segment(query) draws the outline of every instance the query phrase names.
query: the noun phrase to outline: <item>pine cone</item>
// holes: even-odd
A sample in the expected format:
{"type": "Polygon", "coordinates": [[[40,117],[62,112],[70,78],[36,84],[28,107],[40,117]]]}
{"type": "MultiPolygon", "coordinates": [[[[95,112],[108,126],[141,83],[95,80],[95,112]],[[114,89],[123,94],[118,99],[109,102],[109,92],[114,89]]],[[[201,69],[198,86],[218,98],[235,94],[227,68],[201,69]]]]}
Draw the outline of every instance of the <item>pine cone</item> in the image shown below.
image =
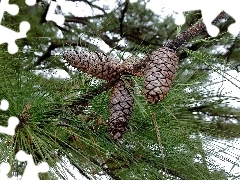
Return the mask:
{"type": "Polygon", "coordinates": [[[80,71],[90,74],[95,77],[106,80],[113,80],[113,81],[119,78],[120,76],[120,65],[121,67],[120,61],[112,57],[106,55],[102,53],[94,52],[90,52],[82,50],[78,52],[76,51],[70,51],[64,52],[63,57],[63,58],[67,60],[70,65],[76,68],[80,71]]]}
{"type": "Polygon", "coordinates": [[[149,60],[146,66],[145,72],[144,76],[145,76],[143,92],[145,93],[146,97],[149,102],[156,103],[159,101],[164,99],[169,91],[170,88],[175,78],[175,74],[177,70],[179,58],[173,50],[167,47],[162,47],[155,51],[149,56],[149,60]]]}
{"type": "Polygon", "coordinates": [[[128,126],[129,120],[130,119],[134,104],[134,100],[131,94],[132,91],[128,89],[127,88],[125,84],[122,80],[119,80],[112,89],[110,99],[110,118],[109,122],[110,130],[110,134],[113,140],[119,140],[122,136],[126,130],[128,126]]]}

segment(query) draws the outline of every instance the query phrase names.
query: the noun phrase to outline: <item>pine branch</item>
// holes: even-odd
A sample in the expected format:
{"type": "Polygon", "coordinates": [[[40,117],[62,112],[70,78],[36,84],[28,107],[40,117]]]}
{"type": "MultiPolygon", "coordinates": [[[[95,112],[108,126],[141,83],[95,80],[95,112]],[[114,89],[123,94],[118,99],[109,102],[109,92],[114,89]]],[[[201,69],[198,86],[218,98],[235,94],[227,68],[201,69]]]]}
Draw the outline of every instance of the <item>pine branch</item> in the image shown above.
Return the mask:
{"type": "Polygon", "coordinates": [[[167,167],[160,165],[159,167],[159,164],[158,164],[154,161],[144,156],[141,156],[141,160],[144,162],[146,162],[150,164],[153,164],[157,167],[161,169],[162,169],[163,172],[166,170],[167,173],[173,176],[181,179],[182,180],[188,180],[185,176],[167,167]]]}
{"type": "MultiPolygon", "coordinates": [[[[60,104],[58,104],[54,106],[48,111],[47,110],[44,114],[44,118],[53,117],[55,117],[61,114],[62,114],[63,110],[65,109],[69,109],[74,113],[72,114],[77,115],[82,114],[83,111],[88,104],[90,100],[91,100],[96,96],[110,89],[115,83],[115,81],[111,81],[94,89],[88,92],[80,97],[76,98],[77,99],[72,100],[70,104],[64,104],[66,105],[60,104]]],[[[58,125],[64,126],[68,126],[68,124],[60,124],[58,125]]],[[[69,121],[67,120],[63,123],[67,123],[69,121]]]]}
{"type": "MultiPolygon", "coordinates": [[[[164,46],[168,47],[174,50],[175,51],[179,48],[186,42],[195,37],[205,30],[207,28],[201,19],[200,21],[196,23],[190,27],[184,32],[174,39],[166,43],[164,46]]],[[[138,74],[141,76],[143,72],[143,69],[145,69],[146,65],[149,60],[149,56],[145,56],[142,60],[140,60],[134,64],[132,66],[129,71],[127,70],[124,71],[131,74],[138,74]]],[[[213,22],[214,25],[222,19],[226,18],[227,14],[225,12],[221,12],[213,22]]]]}
{"type": "Polygon", "coordinates": [[[75,100],[69,105],[66,106],[73,110],[74,114],[81,114],[84,109],[88,104],[88,102],[96,96],[110,89],[115,83],[115,81],[111,81],[106,84],[102,86],[101,86],[98,88],[91,91],[90,91],[84,95],[80,97],[75,100]]]}
{"type": "MultiPolygon", "coordinates": [[[[102,8],[101,7],[94,4],[93,3],[94,1],[91,2],[86,0],[82,0],[80,1],[84,2],[89,5],[92,9],[95,8],[101,11],[105,14],[106,14],[106,11],[102,8]]],[[[74,1],[79,1],[77,0],[71,0],[74,1]]]]}
{"type": "Polygon", "coordinates": [[[85,177],[86,179],[91,180],[91,179],[88,174],[85,173],[84,170],[83,171],[81,167],[79,167],[79,165],[75,162],[73,161],[72,157],[68,154],[65,155],[68,156],[68,159],[75,168],[79,171],[81,175],[85,177]]]}
{"type": "Polygon", "coordinates": [[[24,125],[25,125],[29,123],[30,114],[29,113],[31,106],[31,104],[27,103],[29,104],[26,104],[22,112],[20,112],[22,113],[18,115],[19,123],[17,126],[15,131],[17,132],[18,130],[24,127],[24,125]]]}
{"type": "Polygon", "coordinates": [[[100,167],[101,167],[104,172],[109,175],[112,179],[117,180],[121,180],[121,178],[117,176],[109,169],[103,166],[96,160],[92,158],[91,157],[91,162],[100,167]]]}
{"type": "Polygon", "coordinates": [[[40,57],[38,59],[34,64],[36,66],[40,65],[43,61],[50,57],[51,57],[51,52],[57,48],[63,47],[66,46],[75,46],[81,44],[81,46],[85,47],[89,47],[90,45],[91,44],[83,40],[77,39],[79,40],[69,40],[61,39],[63,40],[52,41],[50,45],[47,49],[45,53],[40,57]]]}
{"type": "MultiPolygon", "coordinates": [[[[165,46],[170,48],[176,51],[176,50],[186,42],[195,37],[205,30],[206,30],[206,27],[202,20],[189,27],[185,32],[184,32],[178,36],[178,37],[173,40],[166,43],[165,46]]],[[[216,18],[213,22],[213,24],[216,24],[220,20],[227,17],[225,12],[221,12],[216,18]]]]}
{"type": "Polygon", "coordinates": [[[84,25],[90,26],[91,25],[91,21],[90,23],[89,18],[85,17],[79,17],[65,16],[65,22],[69,22],[80,23],[84,25]]]}
{"type": "Polygon", "coordinates": [[[121,17],[119,18],[120,26],[120,36],[123,37],[123,23],[125,15],[128,9],[129,1],[127,0],[125,2],[125,6],[124,7],[122,11],[121,9],[121,17]]]}
{"type": "MultiPolygon", "coordinates": [[[[134,63],[122,63],[116,59],[101,53],[95,52],[77,51],[68,51],[63,53],[63,58],[74,67],[75,67],[79,70],[92,75],[95,77],[109,81],[117,81],[123,75],[145,76],[144,90],[147,100],[151,102],[158,103],[158,101],[163,100],[167,94],[175,77],[175,73],[177,69],[177,64],[179,60],[178,56],[176,54],[176,50],[181,46],[187,41],[195,37],[204,30],[205,30],[206,26],[204,25],[203,21],[199,21],[185,31],[173,40],[168,42],[162,47],[158,49],[149,55],[145,56],[142,61],[138,61],[134,63]]],[[[72,104],[71,108],[74,109],[81,107],[80,105],[85,105],[84,102],[88,104],[88,100],[82,99],[80,101],[78,100],[76,104],[72,104]]],[[[120,136],[118,131],[111,134],[116,139],[120,138],[125,130],[125,126],[121,131],[120,136]],[[119,134],[115,137],[114,133],[119,134]]],[[[225,18],[226,14],[227,13],[221,12],[214,21],[214,23],[218,22],[220,19],[225,18]]],[[[116,119],[116,123],[114,120],[114,125],[109,125],[114,129],[121,124],[120,119],[116,119]]],[[[107,88],[112,88],[113,84],[107,88]]],[[[124,123],[127,122],[124,118],[124,123]]],[[[127,7],[127,3],[125,9],[125,11],[127,7]]]]}

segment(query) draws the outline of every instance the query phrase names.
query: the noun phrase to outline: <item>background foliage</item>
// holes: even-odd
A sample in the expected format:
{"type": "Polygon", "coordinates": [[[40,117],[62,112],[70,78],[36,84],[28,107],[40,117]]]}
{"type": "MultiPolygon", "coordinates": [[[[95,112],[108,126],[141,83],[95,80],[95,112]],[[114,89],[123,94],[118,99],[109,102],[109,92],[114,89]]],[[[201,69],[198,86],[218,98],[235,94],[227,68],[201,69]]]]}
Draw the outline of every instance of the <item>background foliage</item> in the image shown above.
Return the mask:
{"type": "Polygon", "coordinates": [[[169,40],[173,39],[199,19],[202,15],[198,11],[186,13],[187,23],[178,28],[171,17],[161,17],[146,7],[148,1],[140,0],[134,4],[119,0],[115,1],[113,8],[108,8],[104,1],[72,0],[68,4],[88,7],[93,11],[91,16],[63,11],[63,7],[56,9],[58,14],[63,14],[66,20],[64,26],[58,26],[53,22],[44,21],[47,6],[49,2],[41,0],[33,7],[27,6],[23,0],[19,1],[9,1],[18,4],[21,12],[16,16],[4,15],[3,25],[17,31],[21,21],[26,20],[32,25],[26,39],[17,40],[20,51],[12,56],[8,53],[6,44],[0,45],[1,54],[0,59],[0,99],[7,99],[10,104],[9,110],[0,114],[1,125],[6,125],[9,116],[19,116],[20,122],[14,137],[1,134],[1,161],[7,161],[13,164],[11,174],[20,177],[26,164],[18,166],[14,156],[20,149],[32,154],[36,162],[47,161],[51,167],[51,171],[41,175],[41,179],[67,179],[66,170],[76,179],[99,179],[103,178],[110,179],[239,179],[239,174],[235,172],[239,165],[239,147],[237,143],[240,133],[240,115],[239,108],[233,106],[233,102],[239,102],[239,97],[233,97],[228,93],[223,93],[223,82],[228,81],[239,89],[239,80],[234,77],[229,77],[229,70],[239,72],[240,60],[238,55],[240,50],[239,35],[235,39],[227,33],[226,29],[233,20],[229,17],[228,21],[217,25],[221,28],[221,34],[215,38],[211,38],[204,32],[178,49],[180,61],[177,77],[169,94],[165,100],[156,105],[148,105],[142,94],[143,78],[131,77],[135,83],[135,105],[129,129],[120,142],[116,143],[110,139],[108,127],[109,107],[109,90],[104,91],[105,82],[69,67],[63,59],[61,53],[69,49],[82,48],[98,51],[117,57],[122,60],[131,55],[140,57],[155,50],[169,40]],[[56,70],[64,70],[69,77],[65,79],[55,76],[56,70]],[[216,71],[223,78],[219,81],[213,80],[211,74],[216,71]],[[230,170],[218,165],[219,159],[230,166],[230,170]],[[109,51],[102,48],[103,42],[109,46],[109,51]],[[71,171],[74,166],[75,172],[71,171]]]}

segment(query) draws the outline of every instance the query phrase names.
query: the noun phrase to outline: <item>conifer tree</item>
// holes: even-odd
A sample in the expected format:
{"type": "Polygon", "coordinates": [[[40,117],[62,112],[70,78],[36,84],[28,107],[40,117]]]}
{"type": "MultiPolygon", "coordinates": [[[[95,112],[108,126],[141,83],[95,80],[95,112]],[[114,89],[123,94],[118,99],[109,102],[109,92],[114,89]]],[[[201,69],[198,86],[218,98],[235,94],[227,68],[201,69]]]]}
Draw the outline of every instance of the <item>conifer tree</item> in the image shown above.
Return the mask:
{"type": "Polygon", "coordinates": [[[89,16],[63,12],[63,8],[57,7],[56,13],[65,15],[65,22],[63,26],[45,20],[46,10],[49,4],[46,0],[39,1],[33,6],[27,6],[24,1],[12,1],[20,6],[20,13],[14,17],[5,13],[1,24],[18,32],[20,21],[28,21],[32,26],[26,38],[17,40],[18,53],[11,55],[7,52],[7,44],[0,44],[0,99],[8,99],[10,106],[8,111],[0,111],[0,124],[6,126],[9,116],[17,116],[20,122],[13,137],[1,134],[0,149],[1,153],[0,162],[7,161],[13,166],[8,176],[22,176],[25,167],[25,163],[18,163],[14,157],[20,149],[33,156],[35,163],[47,162],[51,168],[50,172],[41,174],[39,179],[67,179],[66,171],[75,179],[163,179],[219,179],[238,178],[234,171],[239,168],[237,146],[240,129],[239,123],[240,111],[228,102],[238,102],[240,97],[235,97],[223,92],[222,82],[226,81],[239,89],[238,79],[230,76],[230,71],[239,72],[239,36],[234,38],[227,33],[227,27],[234,21],[225,13],[221,13],[214,22],[220,29],[220,35],[214,38],[209,37],[199,11],[186,13],[186,22],[181,28],[176,26],[172,17],[161,17],[146,7],[148,2],[143,0],[133,3],[127,1],[116,1],[114,7],[109,9],[101,5],[101,1],[77,0],[66,1],[70,4],[74,2],[80,7],[84,5],[93,10],[93,15],[89,16]],[[211,77],[212,72],[220,74],[223,80],[214,82],[211,77]],[[105,52],[97,42],[99,40],[109,46],[110,50],[105,52]],[[218,161],[231,165],[231,171],[217,165],[218,161]],[[56,76],[56,69],[68,75],[66,79],[56,76]],[[221,46],[226,52],[217,51],[221,46]],[[157,78],[157,83],[151,83],[157,78]],[[71,171],[74,166],[75,172],[71,171]],[[159,73],[163,75],[160,79],[159,73]],[[221,87],[215,91],[216,87],[221,87]],[[128,58],[127,53],[131,54],[128,58]]]}

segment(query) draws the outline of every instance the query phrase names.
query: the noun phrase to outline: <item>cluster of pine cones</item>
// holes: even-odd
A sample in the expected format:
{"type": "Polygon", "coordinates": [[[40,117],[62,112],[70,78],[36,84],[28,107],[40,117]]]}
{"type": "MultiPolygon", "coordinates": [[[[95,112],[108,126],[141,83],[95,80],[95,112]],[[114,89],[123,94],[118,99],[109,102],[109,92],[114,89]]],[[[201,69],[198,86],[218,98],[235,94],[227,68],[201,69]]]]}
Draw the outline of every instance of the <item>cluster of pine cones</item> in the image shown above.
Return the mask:
{"type": "MultiPolygon", "coordinates": [[[[122,80],[121,75],[127,72],[131,74],[133,66],[133,63],[126,64],[122,63],[117,59],[106,55],[102,53],[94,52],[90,52],[82,50],[78,52],[76,51],[68,51],[63,54],[63,58],[72,66],[76,68],[80,71],[90,74],[95,77],[112,82],[115,82],[115,84],[112,88],[110,98],[110,115],[109,122],[110,134],[113,140],[119,140],[127,129],[130,117],[133,110],[134,103],[133,92],[133,83],[128,80],[122,80]]],[[[176,71],[177,71],[179,59],[175,51],[167,47],[162,47],[153,52],[152,54],[148,55],[145,67],[143,70],[143,74],[145,79],[144,82],[143,92],[148,102],[157,103],[165,98],[174,80],[176,71]]],[[[137,74],[132,73],[133,76],[137,74]]]]}

